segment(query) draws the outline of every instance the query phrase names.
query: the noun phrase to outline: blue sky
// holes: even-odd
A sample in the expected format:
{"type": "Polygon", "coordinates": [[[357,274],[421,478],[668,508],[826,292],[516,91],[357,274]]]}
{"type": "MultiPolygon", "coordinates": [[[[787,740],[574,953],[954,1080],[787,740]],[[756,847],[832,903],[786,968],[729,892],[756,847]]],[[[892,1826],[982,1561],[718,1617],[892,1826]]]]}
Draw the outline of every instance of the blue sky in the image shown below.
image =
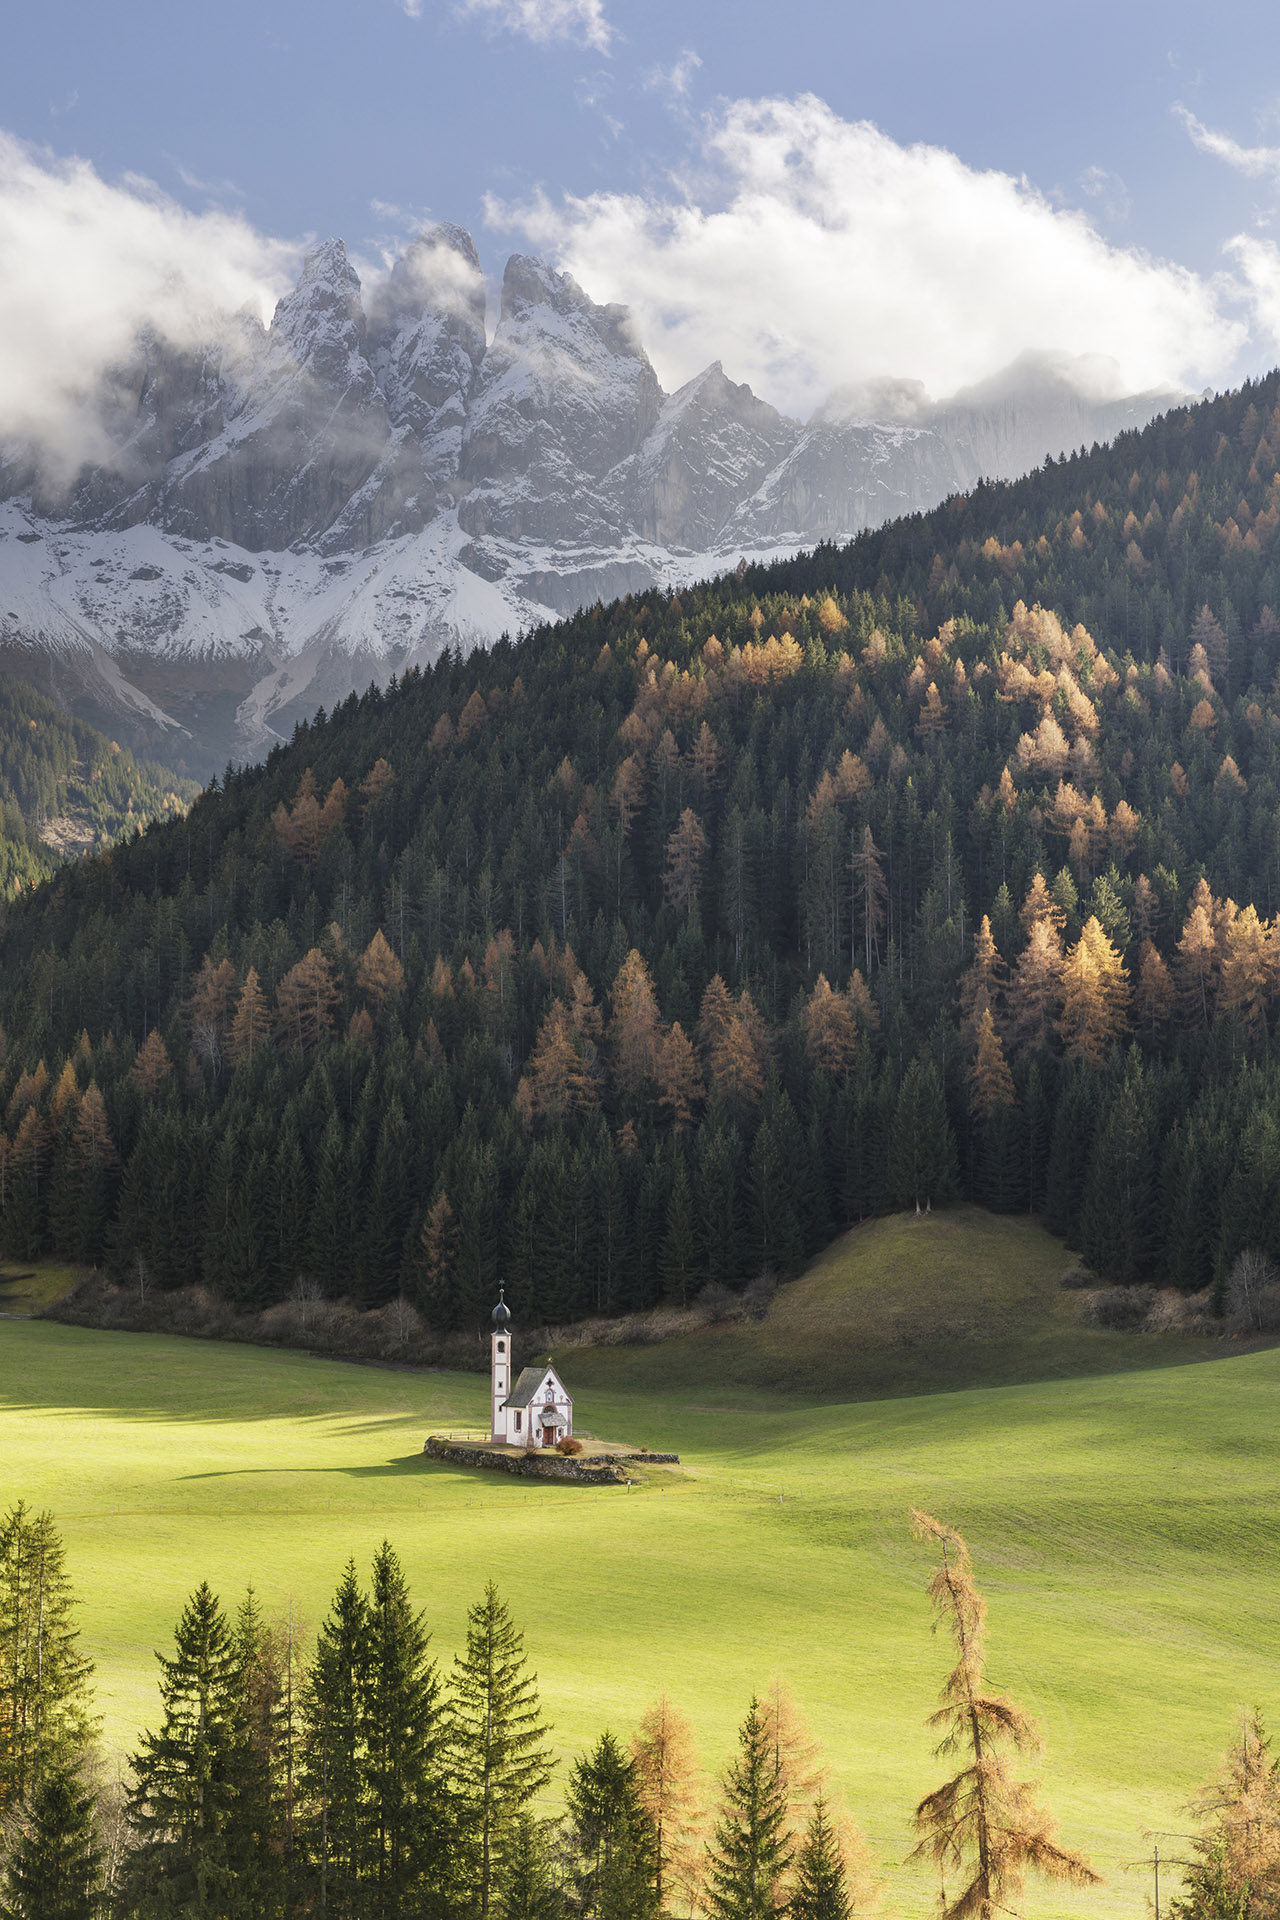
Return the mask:
{"type": "MultiPolygon", "coordinates": [[[[232,224],[267,241],[337,233],[370,268],[427,217],[454,219],[474,231],[489,273],[517,246],[543,251],[574,269],[592,294],[631,300],[669,384],[724,347],[726,368],[799,410],[841,381],[917,375],[935,390],[985,376],[1022,349],[1112,356],[1122,384],[1222,380],[1280,357],[1280,17],[1273,6],[1237,3],[1226,17],[1201,6],[834,5],[825,0],[696,0],[223,0],[216,10],[128,0],[107,7],[52,1],[9,12],[0,82],[0,127],[23,147],[0,184],[0,279],[15,248],[36,246],[34,168],[55,179],[75,157],[112,190],[92,218],[155,184],[176,208],[207,219],[207,250],[216,252],[232,224]],[[847,238],[874,204],[875,245],[847,238]],[[25,194],[23,219],[4,219],[8,191],[25,194]],[[767,241],[749,261],[753,223],[767,241]],[[1152,259],[1186,271],[1160,278],[1152,259]]],[[[233,268],[273,292],[290,255],[264,246],[256,266],[243,239],[233,268]]],[[[40,320],[0,294],[0,349],[40,320]]],[[[74,223],[51,189],[49,246],[64,245],[74,223]]],[[[35,253],[16,279],[38,284],[35,253]]]]}

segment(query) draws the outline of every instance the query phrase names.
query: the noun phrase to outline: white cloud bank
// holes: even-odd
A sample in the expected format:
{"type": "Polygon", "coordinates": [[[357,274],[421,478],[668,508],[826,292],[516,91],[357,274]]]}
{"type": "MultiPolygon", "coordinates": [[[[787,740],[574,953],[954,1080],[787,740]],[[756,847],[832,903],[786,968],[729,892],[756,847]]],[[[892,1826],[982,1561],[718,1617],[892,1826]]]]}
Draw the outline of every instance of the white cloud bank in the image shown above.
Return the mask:
{"type": "Polygon", "coordinates": [[[52,463],[73,464],[96,451],[98,437],[93,399],[111,370],[126,360],[143,325],[177,346],[194,347],[216,337],[229,316],[247,307],[264,318],[293,276],[298,250],[260,235],[238,214],[219,211],[191,214],[139,177],[112,186],[81,160],[56,160],[0,132],[0,434],[32,438],[52,463]]]}
{"type": "Polygon", "coordinates": [[[610,192],[513,206],[491,201],[489,218],[550,253],[599,299],[629,304],[665,385],[678,384],[715,358],[778,405],[803,413],[835,387],[898,374],[921,379],[938,396],[990,376],[1024,353],[1083,355],[1109,363],[1117,393],[1174,384],[1192,389],[1228,378],[1247,337],[1229,288],[1142,252],[1106,243],[1083,213],[1057,209],[1023,179],[971,169],[951,152],[925,145],[901,146],[871,124],[845,122],[815,96],[730,103],[705,123],[698,182],[665,198],[610,192]]]}
{"type": "MultiPolygon", "coordinates": [[[[459,0],[459,10],[462,14],[483,19],[502,29],[525,37],[536,44],[545,44],[555,40],[564,40],[605,53],[609,52],[615,32],[605,16],[602,0],[459,0]]],[[[407,9],[415,18],[421,8],[421,0],[404,0],[407,9]]]]}

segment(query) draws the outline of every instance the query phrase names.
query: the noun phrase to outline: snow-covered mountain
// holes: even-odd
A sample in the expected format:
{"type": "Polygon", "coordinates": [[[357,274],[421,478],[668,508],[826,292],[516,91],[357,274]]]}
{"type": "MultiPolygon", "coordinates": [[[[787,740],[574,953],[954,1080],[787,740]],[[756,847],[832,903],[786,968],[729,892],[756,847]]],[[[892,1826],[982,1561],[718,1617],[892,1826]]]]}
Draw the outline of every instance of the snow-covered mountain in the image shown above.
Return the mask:
{"type": "Polygon", "coordinates": [[[101,404],[112,456],[58,486],[44,478],[36,450],[0,447],[0,665],[28,674],[65,703],[197,774],[260,750],[303,714],[456,643],[466,647],[653,583],[677,583],[854,533],[989,478],[1014,475],[1061,451],[1145,422],[1175,396],[1155,393],[1101,406],[1087,402],[1065,374],[1039,365],[939,405],[909,382],[835,395],[807,424],[785,417],[714,365],[673,395],[665,394],[623,308],[595,305],[573,279],[523,255],[508,261],[495,333],[486,338],[484,281],[470,235],[446,225],[422,235],[366,297],[338,239],[314,249],[268,328],[242,317],[200,355],[144,340],[101,404]]]}

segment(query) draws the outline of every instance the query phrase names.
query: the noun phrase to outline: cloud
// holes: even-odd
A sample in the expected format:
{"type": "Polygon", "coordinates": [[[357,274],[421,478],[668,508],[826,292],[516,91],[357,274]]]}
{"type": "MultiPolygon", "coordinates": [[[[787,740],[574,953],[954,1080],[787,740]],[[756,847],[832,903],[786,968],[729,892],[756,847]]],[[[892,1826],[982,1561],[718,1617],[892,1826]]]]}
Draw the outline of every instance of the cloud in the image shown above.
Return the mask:
{"type": "Polygon", "coordinates": [[[1245,147],[1229,136],[1208,128],[1181,103],[1175,103],[1173,110],[1182,121],[1193,144],[1201,151],[1224,162],[1248,177],[1258,179],[1272,178],[1280,184],[1280,147],[1245,147]]]}
{"type": "Polygon", "coordinates": [[[106,376],[129,357],[142,327],[183,348],[218,337],[229,316],[247,308],[264,319],[294,275],[299,249],[261,236],[240,215],[217,209],[193,215],[137,176],[112,186],[82,160],[58,160],[0,132],[0,434],[38,442],[51,468],[63,472],[104,449],[95,404],[106,376]]]}
{"type": "Polygon", "coordinates": [[[647,89],[665,91],[678,100],[687,97],[695,74],[703,63],[699,54],[691,47],[681,52],[670,68],[654,67],[644,75],[644,84],[647,89]]]}
{"type": "Polygon", "coordinates": [[[1184,268],[1106,243],[1083,213],[1056,208],[1023,179],[971,169],[949,151],[925,145],[901,146],[868,122],[845,122],[816,96],[733,102],[703,121],[693,183],[662,197],[608,192],[487,209],[493,223],[522,231],[601,299],[629,304],[665,385],[678,384],[718,357],[730,372],[790,411],[806,411],[837,386],[897,375],[919,378],[938,396],[990,376],[1023,354],[1070,354],[1110,365],[1117,392],[1171,384],[1195,388],[1228,375],[1247,336],[1223,289],[1184,268]]]}
{"type": "MultiPolygon", "coordinates": [[[[538,45],[557,40],[567,40],[604,54],[609,52],[615,32],[605,15],[602,0],[459,0],[459,10],[465,15],[481,18],[504,30],[524,36],[538,45]]],[[[420,0],[403,0],[407,10],[420,10],[420,0]]]]}

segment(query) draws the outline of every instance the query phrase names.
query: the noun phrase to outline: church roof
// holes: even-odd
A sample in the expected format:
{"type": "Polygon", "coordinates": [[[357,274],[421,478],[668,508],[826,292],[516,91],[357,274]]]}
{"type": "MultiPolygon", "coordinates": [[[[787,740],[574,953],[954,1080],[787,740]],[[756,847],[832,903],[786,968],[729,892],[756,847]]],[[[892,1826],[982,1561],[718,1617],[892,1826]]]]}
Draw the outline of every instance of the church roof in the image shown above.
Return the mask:
{"type": "Polygon", "coordinates": [[[508,1407],[528,1407],[546,1381],[551,1380],[558,1390],[558,1397],[568,1400],[568,1396],[553,1367],[525,1367],[519,1375],[513,1390],[504,1403],[508,1407]]]}

